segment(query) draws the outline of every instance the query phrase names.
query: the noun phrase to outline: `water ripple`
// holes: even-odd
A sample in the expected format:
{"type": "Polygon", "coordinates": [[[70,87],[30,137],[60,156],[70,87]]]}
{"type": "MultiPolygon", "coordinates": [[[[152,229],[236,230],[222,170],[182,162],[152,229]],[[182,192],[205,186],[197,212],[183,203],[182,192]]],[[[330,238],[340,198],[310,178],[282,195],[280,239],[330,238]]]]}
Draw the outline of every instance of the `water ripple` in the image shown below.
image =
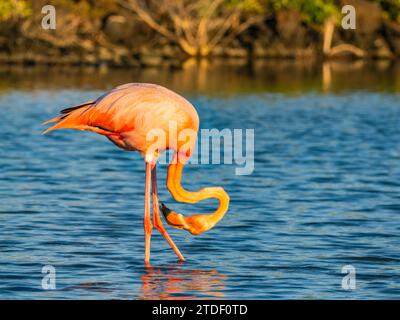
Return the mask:
{"type": "MultiPolygon", "coordinates": [[[[197,237],[173,229],[170,233],[189,260],[183,264],[177,263],[175,256],[161,236],[155,232],[152,241],[152,268],[143,267],[143,163],[138,155],[118,150],[104,138],[85,132],[58,132],[42,137],[40,123],[57,113],[58,108],[98,96],[98,91],[63,90],[55,94],[51,92],[12,92],[0,96],[0,116],[2,123],[0,174],[0,298],[73,299],[193,299],[198,298],[227,299],[337,298],[398,299],[400,271],[399,206],[400,192],[400,108],[395,94],[357,93],[343,95],[309,94],[294,96],[275,94],[244,95],[213,98],[201,95],[191,99],[198,109],[204,128],[255,128],[255,172],[249,176],[236,176],[233,165],[187,167],[183,184],[194,190],[205,186],[222,184],[231,196],[231,209],[216,229],[197,237]],[[351,292],[341,289],[342,266],[352,264],[357,269],[357,289],[351,292]],[[41,289],[43,265],[53,265],[57,271],[57,289],[49,291],[41,289]]],[[[164,185],[160,182],[160,198],[179,211],[190,213],[194,210],[207,212],[216,205],[213,201],[193,205],[175,204],[164,185]]],[[[159,169],[159,181],[165,181],[165,165],[159,169]]]]}

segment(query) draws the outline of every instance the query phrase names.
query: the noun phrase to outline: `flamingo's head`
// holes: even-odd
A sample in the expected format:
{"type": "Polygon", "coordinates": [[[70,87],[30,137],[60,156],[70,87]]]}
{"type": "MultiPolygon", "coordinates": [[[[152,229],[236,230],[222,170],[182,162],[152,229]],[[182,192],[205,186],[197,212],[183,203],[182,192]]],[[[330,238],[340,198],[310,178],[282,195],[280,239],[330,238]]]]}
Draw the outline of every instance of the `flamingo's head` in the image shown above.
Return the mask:
{"type": "Polygon", "coordinates": [[[196,235],[200,234],[212,228],[214,225],[210,220],[210,215],[194,215],[187,217],[185,217],[181,214],[172,211],[162,203],[161,203],[159,207],[169,225],[177,229],[183,229],[189,231],[191,234],[196,235]]]}

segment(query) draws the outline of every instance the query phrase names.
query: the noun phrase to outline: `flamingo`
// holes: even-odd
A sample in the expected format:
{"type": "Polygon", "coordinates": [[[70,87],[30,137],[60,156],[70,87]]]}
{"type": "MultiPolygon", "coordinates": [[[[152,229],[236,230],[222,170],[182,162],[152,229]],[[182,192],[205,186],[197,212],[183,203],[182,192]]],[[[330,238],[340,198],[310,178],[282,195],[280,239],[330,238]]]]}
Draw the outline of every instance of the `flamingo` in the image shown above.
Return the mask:
{"type": "Polygon", "coordinates": [[[138,151],[143,157],[145,161],[145,192],[144,215],[145,252],[144,257],[145,265],[150,263],[150,245],[153,226],[157,229],[170,245],[181,262],[186,260],[167,232],[161,220],[159,211],[161,211],[167,223],[174,228],[186,230],[196,236],[214,227],[223,217],[228,210],[229,202],[229,196],[222,187],[212,187],[204,188],[196,192],[192,192],[184,189],[181,184],[181,177],[184,166],[193,153],[199,126],[199,118],[196,110],[193,105],[181,96],[168,89],[158,85],[142,83],[128,83],[115,88],[96,99],[62,110],[60,115],[43,124],[56,123],[43,132],[44,134],[57,129],[74,129],[91,131],[105,136],[117,146],[128,151],[138,151]],[[210,214],[197,214],[186,217],[169,209],[164,203],[158,201],[156,166],[157,160],[162,152],[168,149],[174,150],[174,154],[167,171],[167,188],[177,202],[193,203],[210,198],[215,198],[220,202],[216,211],[210,214]],[[175,124],[177,133],[195,132],[184,141],[173,139],[149,139],[148,135],[153,132],[163,131],[166,137],[172,136],[171,123],[175,124]],[[150,211],[151,200],[150,196],[152,190],[153,211],[151,220],[150,211]]]}

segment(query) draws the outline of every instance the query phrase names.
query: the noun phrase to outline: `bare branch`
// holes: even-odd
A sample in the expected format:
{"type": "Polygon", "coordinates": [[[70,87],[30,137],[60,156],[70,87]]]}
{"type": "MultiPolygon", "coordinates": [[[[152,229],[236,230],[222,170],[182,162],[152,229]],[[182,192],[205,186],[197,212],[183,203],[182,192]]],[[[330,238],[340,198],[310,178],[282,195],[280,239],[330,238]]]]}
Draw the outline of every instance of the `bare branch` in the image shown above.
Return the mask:
{"type": "Polygon", "coordinates": [[[349,44],[340,44],[330,49],[330,50],[328,53],[329,56],[334,56],[340,53],[345,52],[349,52],[360,58],[365,57],[365,51],[353,45],[349,44]]]}
{"type": "Polygon", "coordinates": [[[332,43],[335,27],[335,18],[329,18],[325,23],[324,28],[323,51],[324,55],[332,57],[339,54],[343,52],[349,52],[360,58],[365,57],[366,54],[365,51],[353,45],[349,44],[340,44],[336,46],[332,47],[332,43]]]}
{"type": "Polygon", "coordinates": [[[250,27],[254,25],[263,21],[265,17],[261,16],[259,17],[254,17],[250,18],[244,22],[242,23],[237,27],[225,38],[220,42],[226,45],[230,43],[232,41],[240,34],[247,30],[250,27]]]}
{"type": "Polygon", "coordinates": [[[221,40],[224,36],[226,32],[230,29],[232,24],[234,20],[239,18],[239,11],[236,9],[234,9],[222,24],[217,32],[211,40],[210,39],[209,46],[211,47],[215,47],[221,40]]]}
{"type": "Polygon", "coordinates": [[[130,0],[126,1],[122,0],[117,0],[118,3],[125,8],[137,14],[140,19],[142,20],[151,28],[167,38],[173,41],[177,41],[175,34],[171,32],[163,26],[155,21],[148,12],[143,9],[136,0],[130,0]]]}
{"type": "Polygon", "coordinates": [[[182,0],[146,0],[150,7],[158,8],[158,14],[165,18],[166,24],[157,22],[157,12],[155,15],[144,3],[139,0],[116,0],[120,5],[134,13],[148,26],[155,31],[169,40],[173,41],[179,45],[183,51],[192,56],[199,55],[204,56],[209,54],[215,47],[218,43],[229,43],[238,35],[246,30],[252,25],[263,19],[260,15],[243,18],[243,22],[241,22],[241,17],[242,9],[238,6],[229,9],[222,6],[225,0],[200,0],[196,1],[182,0]]]}

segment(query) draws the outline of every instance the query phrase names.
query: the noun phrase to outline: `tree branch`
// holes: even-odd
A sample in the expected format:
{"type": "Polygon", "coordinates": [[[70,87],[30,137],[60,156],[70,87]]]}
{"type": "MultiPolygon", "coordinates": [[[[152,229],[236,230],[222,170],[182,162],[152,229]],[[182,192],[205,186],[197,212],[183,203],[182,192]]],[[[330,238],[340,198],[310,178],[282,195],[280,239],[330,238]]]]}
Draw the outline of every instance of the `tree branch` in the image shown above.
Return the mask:
{"type": "Polygon", "coordinates": [[[136,0],[128,0],[128,2],[123,0],[117,0],[118,4],[134,13],[144,22],[151,28],[162,35],[169,39],[173,41],[177,41],[175,34],[171,32],[160,24],[155,21],[151,15],[142,8],[136,0]]]}

